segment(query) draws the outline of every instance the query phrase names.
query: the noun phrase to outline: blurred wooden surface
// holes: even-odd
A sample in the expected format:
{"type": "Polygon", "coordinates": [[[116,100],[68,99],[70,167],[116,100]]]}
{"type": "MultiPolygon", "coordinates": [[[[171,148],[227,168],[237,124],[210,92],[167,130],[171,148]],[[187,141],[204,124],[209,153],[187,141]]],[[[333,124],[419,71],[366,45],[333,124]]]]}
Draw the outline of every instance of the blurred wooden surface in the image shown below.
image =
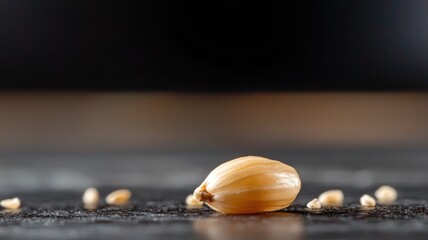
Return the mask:
{"type": "Polygon", "coordinates": [[[422,93],[254,93],[228,94],[194,94],[161,92],[149,93],[126,92],[118,93],[66,92],[1,92],[0,97],[0,152],[40,151],[44,152],[67,151],[75,152],[112,150],[125,151],[131,150],[165,151],[186,150],[265,149],[361,147],[414,147],[428,147],[428,94],[422,93]]]}

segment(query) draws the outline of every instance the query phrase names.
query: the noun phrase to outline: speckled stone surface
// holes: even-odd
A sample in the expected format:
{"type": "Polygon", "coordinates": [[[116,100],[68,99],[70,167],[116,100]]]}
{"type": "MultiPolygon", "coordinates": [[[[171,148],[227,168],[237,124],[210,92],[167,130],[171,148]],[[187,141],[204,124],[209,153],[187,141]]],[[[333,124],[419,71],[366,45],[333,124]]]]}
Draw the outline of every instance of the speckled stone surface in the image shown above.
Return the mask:
{"type": "Polygon", "coordinates": [[[282,239],[426,239],[428,235],[428,178],[426,172],[428,165],[428,150],[404,149],[368,149],[313,151],[306,150],[298,151],[265,152],[250,150],[229,152],[145,153],[115,152],[70,154],[62,153],[38,154],[20,153],[10,154],[0,153],[0,199],[18,197],[22,200],[22,208],[17,211],[0,210],[0,239],[187,239],[226,240],[255,239],[259,240],[282,239]],[[296,168],[302,180],[302,190],[291,207],[277,212],[253,215],[225,216],[217,213],[208,208],[188,209],[184,203],[185,197],[194,190],[213,168],[228,160],[249,154],[258,155],[280,160],[296,168]],[[84,210],[80,199],[86,187],[97,186],[103,198],[113,189],[128,188],[134,193],[128,206],[112,207],[101,202],[97,210],[84,210]],[[381,184],[389,184],[397,189],[399,196],[397,202],[390,206],[378,206],[373,209],[362,209],[359,205],[359,198],[364,194],[372,194],[381,184]],[[345,196],[345,205],[341,208],[327,208],[320,211],[310,211],[305,208],[306,203],[327,189],[343,189],[345,196]]]}
{"type": "MultiPolygon", "coordinates": [[[[402,238],[417,239],[425,239],[428,234],[428,208],[426,187],[399,186],[400,199],[392,205],[365,209],[359,206],[358,199],[362,191],[372,192],[374,188],[360,189],[344,188],[346,199],[344,207],[328,208],[313,211],[306,209],[305,203],[324,187],[313,185],[304,188],[296,201],[289,208],[275,212],[255,215],[223,215],[215,212],[207,207],[199,208],[187,208],[183,200],[192,189],[131,188],[134,196],[127,206],[108,206],[102,201],[97,210],[84,210],[81,201],[81,192],[73,191],[44,191],[15,193],[22,199],[23,207],[15,211],[4,210],[0,212],[0,238],[5,239],[104,239],[109,238],[132,239],[285,239],[365,239],[369,238],[398,239],[402,238]]],[[[104,187],[99,190],[103,196],[114,188],[104,187]]]]}

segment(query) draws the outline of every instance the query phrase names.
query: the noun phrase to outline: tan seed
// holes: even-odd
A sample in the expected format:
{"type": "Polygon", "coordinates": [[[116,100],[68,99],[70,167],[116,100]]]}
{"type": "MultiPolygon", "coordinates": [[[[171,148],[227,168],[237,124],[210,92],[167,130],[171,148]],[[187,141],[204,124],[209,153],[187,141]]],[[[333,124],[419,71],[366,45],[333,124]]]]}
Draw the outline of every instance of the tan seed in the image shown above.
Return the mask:
{"type": "Polygon", "coordinates": [[[376,205],[376,200],[372,197],[369,195],[365,194],[360,198],[360,202],[363,207],[375,207],[376,205]]]}
{"type": "Polygon", "coordinates": [[[119,205],[126,204],[130,198],[132,194],[131,193],[128,189],[122,189],[114,191],[113,192],[109,194],[106,198],[106,202],[109,204],[114,205],[119,205]]]}
{"type": "Polygon", "coordinates": [[[88,208],[96,208],[98,204],[99,200],[99,192],[94,188],[89,188],[87,189],[86,189],[83,195],[82,200],[84,204],[84,206],[88,206],[88,208]]]}
{"type": "Polygon", "coordinates": [[[340,190],[331,190],[321,193],[318,199],[322,206],[340,206],[343,204],[344,196],[343,192],[340,190]]]}
{"type": "Polygon", "coordinates": [[[199,207],[203,206],[204,202],[198,201],[198,200],[194,198],[193,194],[191,194],[187,196],[185,201],[187,206],[192,207],[199,207]]]}
{"type": "Polygon", "coordinates": [[[311,201],[306,204],[307,208],[312,209],[320,209],[322,206],[318,199],[316,198],[311,201]]]}
{"type": "Polygon", "coordinates": [[[375,196],[379,203],[384,204],[389,204],[394,202],[397,198],[397,192],[394,188],[390,186],[384,185],[385,186],[381,186],[375,193],[375,196]]]}
{"type": "Polygon", "coordinates": [[[227,214],[244,214],[273,211],[288,207],[293,202],[300,190],[301,186],[301,182],[298,174],[295,169],[281,162],[261,157],[253,156],[248,156],[235,159],[222,164],[213,170],[199,187],[194,190],[194,197],[199,201],[205,202],[208,206],[219,212],[227,214]]]}
{"type": "Polygon", "coordinates": [[[15,197],[16,198],[8,199],[7,199],[0,201],[0,205],[5,208],[8,209],[19,209],[21,205],[21,202],[19,198],[15,197]]]}

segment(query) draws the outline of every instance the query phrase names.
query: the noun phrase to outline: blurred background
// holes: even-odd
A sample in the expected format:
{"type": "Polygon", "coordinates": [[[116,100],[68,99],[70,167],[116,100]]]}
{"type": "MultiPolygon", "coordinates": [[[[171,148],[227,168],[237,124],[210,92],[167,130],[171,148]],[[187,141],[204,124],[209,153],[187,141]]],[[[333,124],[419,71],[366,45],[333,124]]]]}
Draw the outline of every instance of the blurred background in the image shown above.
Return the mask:
{"type": "Polygon", "coordinates": [[[304,184],[320,183],[330,187],[345,186],[365,187],[382,184],[427,186],[428,140],[428,2],[421,0],[302,1],[291,3],[280,1],[226,1],[204,2],[196,1],[72,0],[0,0],[0,188],[4,191],[35,191],[39,189],[82,190],[89,186],[140,186],[192,189],[204,179],[211,169],[223,162],[244,155],[260,155],[283,161],[297,168],[304,184]]]}

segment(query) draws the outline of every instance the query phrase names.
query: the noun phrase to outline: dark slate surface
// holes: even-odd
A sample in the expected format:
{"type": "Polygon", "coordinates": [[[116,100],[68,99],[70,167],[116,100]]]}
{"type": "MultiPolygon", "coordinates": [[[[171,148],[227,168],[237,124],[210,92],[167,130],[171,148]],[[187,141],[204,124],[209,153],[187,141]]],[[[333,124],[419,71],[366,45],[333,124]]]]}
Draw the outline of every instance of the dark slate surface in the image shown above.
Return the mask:
{"type": "Polygon", "coordinates": [[[319,151],[305,149],[300,151],[255,151],[167,153],[124,153],[40,154],[22,153],[10,154],[0,153],[0,199],[15,197],[21,198],[24,207],[17,211],[0,210],[0,239],[205,239],[209,240],[238,239],[368,239],[425,239],[428,234],[428,178],[426,172],[428,165],[428,149],[366,149],[319,151]],[[272,213],[241,216],[224,216],[207,208],[197,209],[187,209],[184,203],[185,198],[207,175],[213,168],[230,159],[249,154],[265,156],[291,165],[297,169],[302,181],[302,190],[294,203],[287,209],[272,213]],[[83,210],[81,199],[83,191],[90,186],[99,187],[102,197],[117,188],[128,188],[134,193],[129,205],[121,207],[110,207],[101,202],[99,209],[94,211],[83,210]],[[361,209],[358,203],[360,195],[372,194],[382,184],[388,184],[398,188],[399,200],[393,206],[380,206],[373,209],[361,209]],[[343,189],[345,195],[345,207],[325,209],[321,211],[309,211],[303,206],[323,191],[335,188],[343,189]]]}
{"type": "MultiPolygon", "coordinates": [[[[346,203],[344,207],[336,208],[326,208],[316,211],[311,211],[305,208],[305,203],[317,195],[326,186],[318,185],[304,186],[300,195],[290,207],[276,212],[252,215],[223,215],[215,212],[207,207],[199,208],[187,208],[183,201],[191,189],[131,188],[134,196],[128,205],[117,207],[107,206],[103,201],[97,210],[84,210],[81,201],[81,192],[73,191],[44,191],[15,193],[22,199],[23,207],[16,211],[3,210],[0,214],[0,237],[4,239],[104,239],[108,238],[135,239],[288,239],[321,239],[342,238],[351,239],[382,238],[386,239],[415,238],[425,239],[428,234],[428,208],[426,186],[397,186],[400,196],[396,204],[368,209],[361,208],[358,203],[359,196],[366,192],[372,194],[374,186],[366,189],[344,188],[346,203]]],[[[105,187],[100,189],[103,196],[115,188],[105,187]]]]}

